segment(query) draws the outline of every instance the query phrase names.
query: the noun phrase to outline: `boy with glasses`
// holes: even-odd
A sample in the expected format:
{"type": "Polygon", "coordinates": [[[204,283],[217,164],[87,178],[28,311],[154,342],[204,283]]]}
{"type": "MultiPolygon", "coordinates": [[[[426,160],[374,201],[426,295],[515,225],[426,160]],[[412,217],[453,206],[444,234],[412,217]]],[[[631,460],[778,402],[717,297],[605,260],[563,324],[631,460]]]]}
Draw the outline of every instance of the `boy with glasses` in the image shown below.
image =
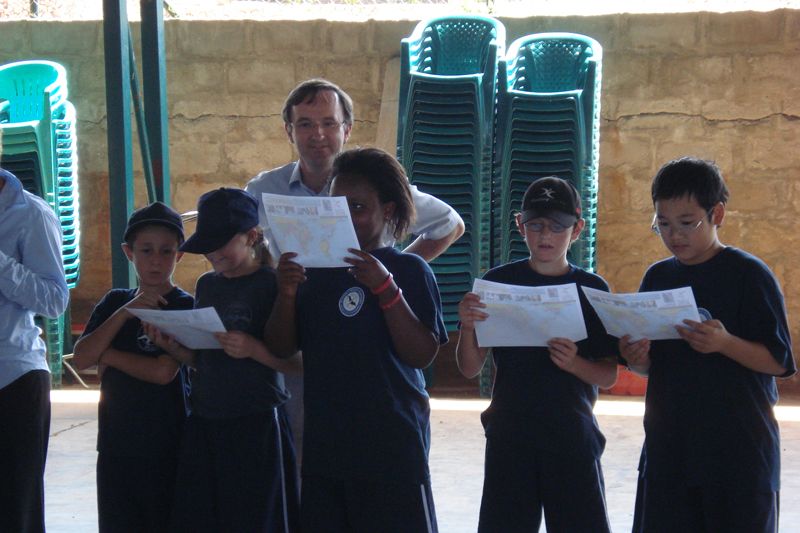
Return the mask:
{"type": "MultiPolygon", "coordinates": [[[[606,444],[592,411],[600,387],[611,388],[617,379],[616,342],[606,332],[582,291],[578,291],[588,337],[576,343],[566,338],[551,338],[545,347],[493,347],[492,356],[497,370],[491,404],[481,417],[487,438],[484,483],[478,531],[482,533],[538,532],[543,513],[548,532],[564,533],[581,532],[603,533],[609,530],[600,457],[606,444]]],[[[530,252],[530,257],[495,268],[486,273],[484,280],[515,285],[540,286],[575,284],[608,292],[608,286],[602,278],[568,263],[566,255],[570,244],[576,240],[584,227],[578,193],[570,183],[557,177],[545,177],[534,181],[526,191],[516,222],[530,252]]],[[[460,333],[456,354],[461,373],[470,379],[479,373],[488,355],[488,348],[478,346],[474,324],[487,318],[486,307],[475,293],[468,293],[459,305],[460,333]]]]}
{"type": "Polygon", "coordinates": [[[644,423],[646,439],[641,454],[633,532],[715,531],[753,533],[778,531],[780,461],[779,430],[772,409],[778,399],[775,377],[791,377],[795,369],[782,292],[773,274],[761,260],[748,253],[720,242],[716,228],[722,224],[729,193],[718,168],[713,162],[687,157],[665,163],[653,179],[651,193],[656,213],[653,228],[673,256],[649,266],[639,290],[656,291],[691,286],[703,322],[687,320],[676,328],[682,339],[651,341],[645,338],[632,343],[629,335],[620,339],[620,352],[632,370],[649,377],[644,423]]]}

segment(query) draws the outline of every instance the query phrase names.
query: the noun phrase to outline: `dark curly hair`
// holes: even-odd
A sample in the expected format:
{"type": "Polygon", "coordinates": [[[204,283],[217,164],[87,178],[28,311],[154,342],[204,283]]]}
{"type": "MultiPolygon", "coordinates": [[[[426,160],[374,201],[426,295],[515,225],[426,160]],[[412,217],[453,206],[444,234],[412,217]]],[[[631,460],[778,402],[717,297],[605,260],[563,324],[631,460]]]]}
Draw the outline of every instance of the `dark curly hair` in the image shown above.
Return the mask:
{"type": "Polygon", "coordinates": [[[393,218],[390,222],[392,226],[392,234],[396,240],[401,240],[405,235],[410,225],[414,222],[416,214],[408,178],[402,166],[395,157],[378,148],[355,148],[343,152],[338,155],[333,164],[332,179],[357,180],[366,182],[377,191],[380,203],[395,202],[395,208],[393,218]]]}

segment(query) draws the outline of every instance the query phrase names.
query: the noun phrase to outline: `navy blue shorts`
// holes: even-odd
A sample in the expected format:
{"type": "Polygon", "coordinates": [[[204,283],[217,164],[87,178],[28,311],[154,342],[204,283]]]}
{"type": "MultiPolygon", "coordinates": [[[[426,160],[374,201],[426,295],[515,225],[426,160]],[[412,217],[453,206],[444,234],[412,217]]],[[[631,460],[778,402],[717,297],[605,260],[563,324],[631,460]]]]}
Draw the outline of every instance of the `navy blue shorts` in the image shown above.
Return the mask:
{"type": "Polygon", "coordinates": [[[171,457],[119,457],[100,452],[97,461],[97,492],[99,533],[143,532],[162,533],[169,533],[169,523],[174,492],[177,458],[171,457]]]}
{"type": "Polygon", "coordinates": [[[390,481],[344,480],[304,475],[302,485],[301,523],[303,532],[346,533],[437,533],[438,531],[430,484],[394,483],[390,481]]]}
{"type": "Polygon", "coordinates": [[[209,419],[192,415],[187,420],[182,441],[175,491],[176,495],[170,531],[192,533],[240,533],[290,533],[299,531],[299,495],[296,477],[296,464],[291,434],[285,414],[272,411],[230,419],[209,419]]]}
{"type": "Polygon", "coordinates": [[[688,487],[676,484],[650,484],[640,476],[637,488],[633,533],[710,533],[714,532],[737,533],[778,533],[779,492],[761,492],[732,487],[688,487]]]}
{"type": "Polygon", "coordinates": [[[479,533],[538,533],[543,515],[548,533],[606,533],[610,531],[606,507],[603,476],[600,461],[592,456],[583,457],[562,453],[558,454],[534,449],[526,439],[506,439],[495,437],[487,437],[484,484],[478,529],[479,533]]]}

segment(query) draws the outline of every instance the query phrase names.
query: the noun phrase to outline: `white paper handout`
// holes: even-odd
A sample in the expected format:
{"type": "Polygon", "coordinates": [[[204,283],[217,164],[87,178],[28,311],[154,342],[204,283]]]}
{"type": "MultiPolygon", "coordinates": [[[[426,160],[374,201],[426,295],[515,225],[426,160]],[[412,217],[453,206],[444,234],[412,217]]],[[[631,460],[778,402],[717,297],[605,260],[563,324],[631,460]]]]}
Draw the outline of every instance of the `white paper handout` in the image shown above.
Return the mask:
{"type": "Polygon", "coordinates": [[[153,325],[163,332],[173,337],[180,343],[190,349],[221,349],[221,345],[212,334],[216,332],[225,332],[226,330],[214,307],[207,307],[190,310],[167,310],[137,309],[129,308],[128,310],[142,321],[153,325]]]}
{"type": "Polygon", "coordinates": [[[480,296],[482,303],[487,304],[483,310],[490,316],[484,321],[476,322],[476,331],[479,347],[546,346],[549,339],[556,337],[563,337],[575,341],[586,338],[587,334],[576,285],[572,284],[534,287],[511,285],[475,279],[472,291],[480,296]]]}
{"type": "Polygon", "coordinates": [[[293,252],[298,254],[294,260],[305,267],[340,267],[349,266],[342,258],[353,255],[348,252],[348,248],[360,248],[351,219],[348,205],[345,197],[299,197],[262,193],[262,200],[268,225],[280,253],[293,252]]]}
{"type": "Polygon", "coordinates": [[[585,287],[581,287],[587,298],[597,313],[607,332],[616,337],[630,335],[633,341],[645,338],[652,340],[680,339],[674,325],[683,325],[683,319],[701,321],[691,288],[687,287],[662,291],[658,291],[622,294],[613,294],[585,287]]]}

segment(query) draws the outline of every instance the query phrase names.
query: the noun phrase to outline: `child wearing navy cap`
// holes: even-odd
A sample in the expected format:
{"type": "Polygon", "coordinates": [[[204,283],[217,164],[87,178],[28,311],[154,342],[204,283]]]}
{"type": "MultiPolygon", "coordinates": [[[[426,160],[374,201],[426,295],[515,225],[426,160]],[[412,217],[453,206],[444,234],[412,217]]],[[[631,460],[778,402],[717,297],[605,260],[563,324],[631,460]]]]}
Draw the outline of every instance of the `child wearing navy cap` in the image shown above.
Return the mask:
{"type": "Polygon", "coordinates": [[[174,357],[192,368],[191,414],[186,422],[180,454],[174,511],[170,531],[193,533],[209,532],[288,533],[296,531],[299,505],[294,448],[287,419],[279,407],[287,400],[282,371],[299,371],[299,357],[285,360],[274,357],[262,341],[264,327],[276,295],[275,273],[262,263],[263,235],[258,227],[257,201],[250,194],[240,189],[222,188],[203,194],[198,201],[197,231],[180,247],[182,251],[204,255],[214,268],[197,279],[196,308],[215,307],[227,331],[216,335],[222,349],[190,350],[148,324],[145,330],[153,341],[174,357]]]}
{"type": "Polygon", "coordinates": [[[185,418],[184,391],[185,376],[177,362],[147,338],[141,322],[128,311],[132,308],[147,309],[192,309],[194,298],[172,283],[172,274],[182,255],[177,249],[184,239],[181,216],[162,202],[156,202],[133,212],[124,234],[123,251],[136,270],[139,286],[132,289],[112,289],[96,305],[84,331],[74,348],[74,363],[80,370],[99,364],[101,377],[98,425],[97,491],[99,532],[138,531],[167,532],[172,502],[180,436],[185,418]]]}
{"type": "MultiPolygon", "coordinates": [[[[482,533],[539,532],[543,512],[548,532],[574,533],[579,532],[603,533],[609,530],[600,457],[606,444],[592,411],[600,387],[609,388],[616,382],[616,342],[606,332],[582,291],[578,291],[588,337],[576,343],[566,338],[551,338],[546,347],[493,347],[492,352],[496,373],[491,404],[481,417],[486,432],[485,475],[478,531],[482,533]]],[[[495,282],[526,286],[575,284],[608,291],[608,286],[602,278],[568,263],[566,253],[584,227],[578,193],[570,183],[557,177],[544,177],[533,182],[526,191],[516,222],[530,252],[529,258],[502,265],[487,272],[483,279],[495,282]]],[[[478,295],[470,292],[459,303],[460,334],[456,352],[459,369],[468,379],[476,376],[484,365],[489,349],[478,345],[475,324],[489,317],[478,295]]]]}
{"type": "Polygon", "coordinates": [[[796,372],[783,297],[777,280],[764,262],[742,250],[721,244],[716,230],[723,222],[729,193],[718,167],[712,162],[686,156],[666,163],[652,180],[651,194],[655,212],[652,228],[673,256],[649,266],[639,290],[654,291],[691,286],[703,322],[689,321],[677,328],[682,339],[632,342],[627,335],[620,340],[620,352],[633,370],[649,376],[644,419],[645,440],[641,455],[633,532],[705,531],[763,533],[778,531],[780,468],[780,437],[773,409],[778,397],[775,377],[789,377],[796,372]]]}
{"type": "Polygon", "coordinates": [[[400,239],[414,217],[414,207],[406,174],[394,157],[379,149],[356,149],[341,153],[335,161],[330,194],[346,197],[361,250],[350,249],[349,268],[307,269],[293,261],[294,252],[283,253],[278,264],[279,295],[267,326],[267,342],[279,356],[289,356],[302,349],[304,369],[305,425],[301,519],[303,532],[435,533],[437,529],[428,465],[430,436],[429,405],[421,369],[431,364],[441,344],[447,341],[437,284],[429,266],[420,257],[381,245],[385,228],[400,239]]]}

